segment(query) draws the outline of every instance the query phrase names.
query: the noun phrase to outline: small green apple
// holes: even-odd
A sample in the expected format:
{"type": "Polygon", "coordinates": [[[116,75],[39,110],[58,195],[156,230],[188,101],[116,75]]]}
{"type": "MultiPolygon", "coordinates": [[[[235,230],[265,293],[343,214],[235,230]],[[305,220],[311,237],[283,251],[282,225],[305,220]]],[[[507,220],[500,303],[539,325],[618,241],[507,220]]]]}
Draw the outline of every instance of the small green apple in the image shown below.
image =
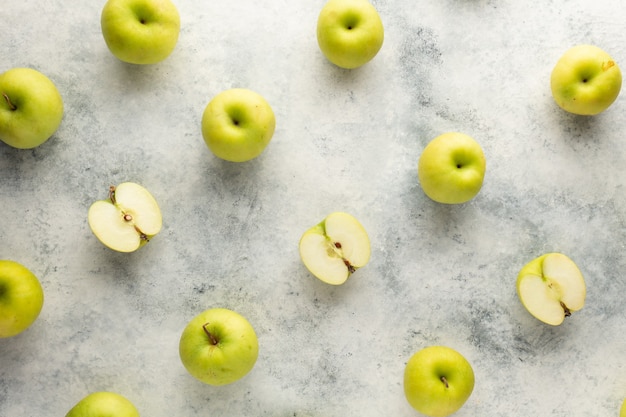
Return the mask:
{"type": "Polygon", "coordinates": [[[219,93],[209,102],[204,111],[201,123],[203,137],[207,146],[218,157],[227,161],[236,162],[242,162],[250,160],[260,155],[269,143],[274,133],[275,127],[275,115],[270,105],[261,95],[248,89],[234,88],[219,93]]]}
{"type": "Polygon", "coordinates": [[[575,263],[568,257],[560,253],[548,253],[533,260],[524,266],[518,274],[516,287],[519,298],[526,309],[535,317],[541,321],[551,325],[559,325],[573,312],[581,309],[584,305],[586,294],[586,286],[583,276],[575,263]]]}
{"type": "Polygon", "coordinates": [[[206,384],[217,386],[229,384],[242,378],[251,371],[257,361],[258,353],[258,341],[254,329],[247,319],[235,311],[223,308],[214,308],[206,310],[199,314],[190,321],[182,333],[179,344],[179,353],[181,361],[186,369],[192,376],[206,384]]]}
{"type": "Polygon", "coordinates": [[[429,346],[415,353],[410,359],[405,367],[404,380],[404,387],[405,395],[410,405],[419,412],[431,417],[445,417],[459,410],[469,398],[473,390],[475,382],[474,372],[469,362],[456,350],[443,346],[429,346]]]}
{"type": "Polygon", "coordinates": [[[113,250],[121,252],[133,252],[144,245],[162,229],[162,216],[158,204],[154,198],[144,187],[132,182],[125,182],[116,187],[110,186],[108,199],[94,202],[90,207],[88,213],[88,223],[95,236],[106,246],[113,250]]]}
{"type": "Polygon", "coordinates": [[[620,416],[618,417],[626,417],[626,398],[622,403],[622,405],[620,411],[620,416]]]}
{"type": "Polygon", "coordinates": [[[302,236],[299,243],[299,252],[302,260],[307,269],[316,277],[324,282],[334,285],[341,285],[359,268],[364,266],[368,263],[371,251],[369,238],[367,232],[358,220],[349,214],[341,212],[335,212],[330,214],[318,224],[307,230],[302,236]]]}
{"type": "Polygon", "coordinates": [[[456,132],[447,132],[430,141],[421,154],[418,164],[418,177],[423,190],[428,197],[437,202],[447,204],[461,204],[473,199],[478,193],[482,186],[486,168],[486,160],[481,147],[473,138],[465,134],[456,132]]]}
{"type": "Polygon", "coordinates": [[[180,30],[180,17],[176,6],[169,0],[108,0],[102,9],[101,18],[101,28],[105,43],[114,56],[122,61],[133,64],[154,64],[162,61],[170,55],[176,46],[180,30]]]}
{"type": "Polygon", "coordinates": [[[44,295],[42,287],[36,276],[24,266],[16,262],[8,260],[0,260],[0,338],[5,338],[14,336],[24,331],[36,320],[40,313],[44,302],[44,295]]]}
{"type": "Polygon", "coordinates": [[[130,400],[119,394],[112,392],[101,391],[103,392],[95,392],[88,395],[82,399],[67,413],[65,417],[139,417],[139,412],[130,400]]]}
{"type": "Polygon", "coordinates": [[[374,58],[382,47],[384,39],[384,28],[380,17],[374,6],[367,0],[329,0],[323,7],[318,17],[317,26],[317,37],[319,47],[328,60],[341,68],[352,69],[362,66],[374,58]]]}
{"type": "Polygon", "coordinates": [[[557,62],[551,74],[551,89],[554,100],[564,110],[577,115],[596,115],[607,109],[617,98],[621,89],[622,77],[620,68],[608,53],[596,46],[590,45],[579,45],[571,48],[564,53],[557,62]]]}
{"type": "Polygon", "coordinates": [[[0,140],[15,148],[22,149],[30,149],[38,146],[45,142],[57,131],[63,118],[64,108],[62,97],[53,82],[39,71],[29,68],[14,68],[0,74],[0,140]]]}

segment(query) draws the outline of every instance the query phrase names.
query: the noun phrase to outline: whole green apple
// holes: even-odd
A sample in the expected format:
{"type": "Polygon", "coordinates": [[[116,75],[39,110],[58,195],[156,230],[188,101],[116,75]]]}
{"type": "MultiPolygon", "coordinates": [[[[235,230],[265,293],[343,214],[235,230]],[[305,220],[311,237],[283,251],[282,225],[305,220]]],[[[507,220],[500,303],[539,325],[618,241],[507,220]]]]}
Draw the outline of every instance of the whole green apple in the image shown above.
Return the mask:
{"type": "Polygon", "coordinates": [[[36,276],[24,266],[16,262],[8,260],[0,260],[0,338],[5,338],[14,336],[24,331],[36,320],[40,313],[44,302],[44,295],[42,287],[36,276]]]}
{"type": "Polygon", "coordinates": [[[180,17],[176,6],[169,0],[108,0],[102,10],[101,17],[101,29],[106,44],[112,54],[122,61],[133,64],[154,64],[162,61],[170,55],[176,46],[180,30],[180,17]]]}
{"type": "Polygon", "coordinates": [[[88,395],[79,401],[66,415],[66,417],[139,417],[139,413],[135,406],[125,397],[116,393],[103,391],[101,392],[95,392],[88,395]]]}
{"type": "Polygon", "coordinates": [[[184,366],[193,377],[207,384],[218,386],[232,383],[240,379],[250,372],[255,365],[258,355],[258,342],[256,334],[250,323],[240,314],[231,310],[223,308],[213,308],[200,313],[188,323],[181,336],[179,344],[179,355],[184,366]]]}
{"type": "Polygon", "coordinates": [[[411,406],[421,413],[431,417],[445,417],[459,410],[465,403],[473,391],[475,380],[473,369],[468,361],[459,353],[455,350],[444,346],[430,346],[419,351],[412,356],[405,367],[404,380],[405,395],[411,406]]]}
{"type": "Polygon", "coordinates": [[[620,68],[608,53],[596,46],[590,45],[579,45],[569,49],[560,57],[551,74],[551,89],[554,100],[563,109],[571,113],[581,115],[596,115],[607,109],[617,98],[621,89],[622,77],[620,68]]]}
{"type": "Polygon", "coordinates": [[[274,133],[275,127],[275,115],[270,105],[262,96],[255,92],[247,89],[237,88],[224,91],[218,94],[209,102],[204,111],[201,123],[203,137],[210,150],[219,158],[233,162],[242,162],[250,160],[260,155],[269,143],[274,133]]]}
{"type": "Polygon", "coordinates": [[[486,160],[481,147],[473,138],[465,134],[456,132],[449,132],[441,135],[432,140],[424,149],[419,159],[418,166],[418,177],[423,190],[428,197],[437,202],[447,204],[457,204],[464,203],[474,198],[482,187],[486,166],[486,160]]]}
{"type": "Polygon", "coordinates": [[[384,39],[384,28],[380,17],[374,6],[367,0],[329,0],[323,7],[318,17],[317,26],[317,37],[319,47],[328,60],[341,68],[352,69],[362,66],[374,58],[382,47],[384,39]]]}
{"type": "Polygon", "coordinates": [[[0,74],[0,140],[15,148],[22,149],[30,149],[38,146],[45,142],[57,131],[63,118],[64,108],[62,97],[53,82],[39,71],[28,68],[14,68],[0,74]]]}

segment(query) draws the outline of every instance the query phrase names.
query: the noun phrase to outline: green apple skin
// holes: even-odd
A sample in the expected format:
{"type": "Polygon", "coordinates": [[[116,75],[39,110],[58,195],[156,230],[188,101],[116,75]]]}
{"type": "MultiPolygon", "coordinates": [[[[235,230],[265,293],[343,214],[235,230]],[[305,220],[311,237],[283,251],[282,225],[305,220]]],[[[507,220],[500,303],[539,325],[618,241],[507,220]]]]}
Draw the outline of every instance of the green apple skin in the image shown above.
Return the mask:
{"type": "Polygon", "coordinates": [[[419,412],[431,417],[445,417],[459,410],[469,398],[474,388],[475,378],[473,370],[469,362],[456,350],[443,346],[430,346],[419,351],[412,356],[405,367],[404,380],[405,395],[410,405],[419,412]]]}
{"type": "Polygon", "coordinates": [[[625,399],[622,404],[620,411],[620,417],[626,417],[626,399],[625,399]]]}
{"type": "Polygon", "coordinates": [[[64,106],[62,98],[54,83],[47,77],[39,71],[29,68],[14,68],[0,74],[0,139],[8,145],[20,149],[29,149],[37,147],[45,142],[59,129],[64,113],[64,106]]]}
{"type": "Polygon", "coordinates": [[[329,61],[338,66],[345,69],[352,69],[360,67],[373,59],[382,47],[384,39],[384,28],[380,17],[374,6],[367,0],[329,0],[323,7],[318,17],[317,26],[317,38],[320,49],[329,61]]]}
{"type": "Polygon", "coordinates": [[[44,294],[42,286],[36,276],[24,266],[16,262],[8,260],[0,260],[0,338],[5,338],[14,336],[26,330],[38,317],[42,309],[44,301],[44,294]]]}
{"type": "Polygon", "coordinates": [[[274,113],[269,103],[259,94],[248,89],[236,88],[221,92],[211,99],[203,113],[201,124],[202,134],[206,144],[214,155],[224,160],[232,162],[244,162],[256,158],[262,153],[273,137],[276,122],[274,113]]]}
{"type": "Polygon", "coordinates": [[[242,378],[252,370],[258,358],[258,340],[254,329],[247,319],[235,311],[223,308],[213,308],[204,311],[192,319],[184,329],[179,342],[179,354],[182,362],[187,371],[198,380],[210,385],[217,386],[230,384],[242,378]]]}
{"type": "Polygon", "coordinates": [[[66,415],[66,417],[139,417],[139,412],[131,401],[119,394],[112,392],[101,391],[92,393],[80,400],[66,415]]]}
{"type": "Polygon", "coordinates": [[[557,62],[551,74],[551,89],[554,100],[563,109],[568,112],[579,115],[596,115],[607,109],[617,98],[620,92],[622,83],[622,77],[620,68],[608,53],[596,46],[590,45],[579,45],[571,48],[564,53],[557,62]]]}
{"type": "Polygon", "coordinates": [[[447,132],[433,139],[424,149],[419,159],[418,166],[418,177],[423,190],[428,197],[437,202],[447,204],[459,204],[467,202],[474,198],[482,188],[486,167],[486,158],[480,145],[471,137],[465,134],[457,132],[447,132]]]}
{"type": "Polygon", "coordinates": [[[163,61],[173,52],[178,40],[180,29],[180,15],[175,5],[169,0],[108,0],[102,10],[101,17],[101,29],[106,44],[113,55],[122,61],[133,64],[148,65],[163,61]]]}

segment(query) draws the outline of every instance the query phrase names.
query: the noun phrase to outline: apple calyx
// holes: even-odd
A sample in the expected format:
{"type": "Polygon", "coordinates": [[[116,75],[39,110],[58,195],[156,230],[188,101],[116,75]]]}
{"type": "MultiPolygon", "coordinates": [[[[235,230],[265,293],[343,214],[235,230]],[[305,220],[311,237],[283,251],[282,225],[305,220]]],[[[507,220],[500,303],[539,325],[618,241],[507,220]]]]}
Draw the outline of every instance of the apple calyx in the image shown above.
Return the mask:
{"type": "Polygon", "coordinates": [[[11,101],[9,97],[6,93],[2,93],[2,95],[6,101],[11,111],[13,111],[17,110],[17,108],[11,101]]]}
{"type": "MultiPolygon", "coordinates": [[[[109,186],[109,198],[113,205],[117,206],[116,197],[115,199],[115,194],[116,186],[109,186]]],[[[139,236],[142,241],[149,242],[148,235],[143,232],[139,229],[137,225],[133,225],[134,229],[138,232],[139,236]]],[[[133,221],[133,216],[129,213],[127,213],[122,210],[122,216],[124,221],[129,222],[133,221]]]]}
{"type": "Polygon", "coordinates": [[[348,269],[349,273],[351,274],[355,272],[356,272],[357,268],[352,265],[351,264],[343,255],[342,250],[341,252],[342,246],[340,242],[334,242],[331,246],[331,247],[334,251],[338,257],[340,257],[348,269]]]}
{"type": "Polygon", "coordinates": [[[204,331],[207,335],[211,344],[214,346],[218,345],[219,341],[214,334],[209,331],[207,327],[209,324],[209,322],[205,323],[204,323],[202,327],[204,331]]]}

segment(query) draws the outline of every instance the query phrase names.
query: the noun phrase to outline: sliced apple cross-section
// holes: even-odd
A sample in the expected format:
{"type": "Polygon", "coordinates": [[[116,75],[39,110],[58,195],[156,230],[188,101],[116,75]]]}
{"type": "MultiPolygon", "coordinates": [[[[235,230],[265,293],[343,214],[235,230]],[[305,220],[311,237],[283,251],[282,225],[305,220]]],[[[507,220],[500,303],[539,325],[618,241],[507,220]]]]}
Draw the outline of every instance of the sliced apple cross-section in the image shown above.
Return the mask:
{"type": "Polygon", "coordinates": [[[88,223],[95,236],[106,246],[113,250],[121,252],[132,252],[145,244],[155,235],[159,232],[162,226],[162,216],[157,202],[147,190],[138,184],[127,182],[115,187],[111,185],[108,199],[94,202],[88,210],[88,223]]]}
{"type": "Polygon", "coordinates": [[[299,250],[302,261],[309,271],[320,280],[333,285],[343,284],[357,269],[365,265],[369,260],[371,251],[369,238],[363,226],[351,215],[341,212],[336,212],[327,216],[323,221],[306,231],[302,236],[299,243],[299,250]]]}
{"type": "Polygon", "coordinates": [[[523,305],[534,317],[550,325],[559,325],[573,312],[581,309],[584,305],[586,294],[586,285],[582,274],[575,263],[565,255],[558,253],[549,253],[535,259],[522,268],[518,275],[517,282],[517,289],[518,295],[523,305]]]}

